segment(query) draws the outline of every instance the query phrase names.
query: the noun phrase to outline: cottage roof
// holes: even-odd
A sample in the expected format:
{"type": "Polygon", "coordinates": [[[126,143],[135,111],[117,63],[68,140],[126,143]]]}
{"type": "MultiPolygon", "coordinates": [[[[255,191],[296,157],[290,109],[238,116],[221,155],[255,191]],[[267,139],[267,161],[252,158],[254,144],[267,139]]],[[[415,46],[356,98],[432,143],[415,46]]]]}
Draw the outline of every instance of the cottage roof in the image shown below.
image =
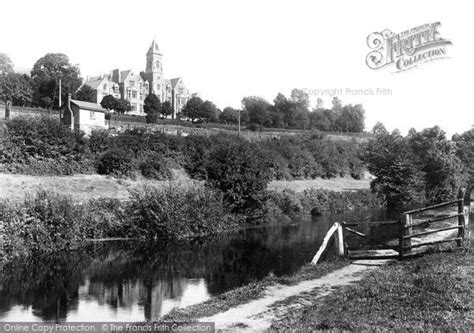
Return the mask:
{"type": "Polygon", "coordinates": [[[99,112],[106,112],[106,110],[99,105],[99,104],[81,101],[71,99],[71,103],[75,104],[77,106],[81,109],[82,109],[99,112]]]}

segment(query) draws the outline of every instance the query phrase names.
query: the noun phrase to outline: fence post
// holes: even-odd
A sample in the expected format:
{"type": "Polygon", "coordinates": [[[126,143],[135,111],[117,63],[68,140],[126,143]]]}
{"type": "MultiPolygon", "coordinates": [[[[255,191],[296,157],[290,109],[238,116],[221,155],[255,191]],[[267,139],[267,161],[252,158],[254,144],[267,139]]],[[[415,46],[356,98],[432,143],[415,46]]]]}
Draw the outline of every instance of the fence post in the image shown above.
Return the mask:
{"type": "Polygon", "coordinates": [[[11,115],[11,101],[9,100],[7,100],[5,104],[5,119],[10,119],[11,115]]]}
{"type": "Polygon", "coordinates": [[[345,253],[344,243],[343,228],[341,224],[336,222],[337,224],[337,233],[336,237],[338,254],[339,256],[343,256],[345,253]]]}
{"type": "Polygon", "coordinates": [[[459,188],[458,199],[461,199],[458,203],[458,227],[459,225],[458,232],[458,238],[462,239],[457,241],[457,246],[460,247],[462,246],[465,239],[465,226],[464,205],[464,200],[466,192],[466,188],[459,188]]]}
{"type": "Polygon", "coordinates": [[[404,240],[404,236],[408,236],[412,234],[412,228],[406,228],[406,227],[411,225],[412,223],[412,218],[411,214],[409,214],[403,213],[400,218],[400,222],[399,243],[399,256],[401,260],[405,254],[410,254],[412,250],[411,249],[405,250],[404,247],[408,247],[412,245],[412,241],[411,238],[405,239],[404,240]]]}

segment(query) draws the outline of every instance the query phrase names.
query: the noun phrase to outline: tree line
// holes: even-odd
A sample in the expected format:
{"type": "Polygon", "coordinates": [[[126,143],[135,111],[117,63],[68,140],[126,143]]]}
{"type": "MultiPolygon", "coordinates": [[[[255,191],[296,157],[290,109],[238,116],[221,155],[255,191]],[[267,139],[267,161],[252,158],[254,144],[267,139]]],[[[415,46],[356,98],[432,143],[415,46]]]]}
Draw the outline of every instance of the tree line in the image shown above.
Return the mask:
{"type": "Polygon", "coordinates": [[[62,101],[65,102],[69,94],[75,99],[88,102],[104,102],[103,107],[109,110],[113,109],[120,113],[124,113],[131,110],[131,105],[126,99],[116,99],[112,96],[106,96],[105,101],[97,101],[97,95],[95,90],[85,84],[81,76],[79,67],[70,63],[68,56],[61,53],[49,53],[37,60],[33,66],[30,75],[15,73],[13,67],[13,63],[6,54],[0,53],[0,99],[4,101],[11,101],[14,106],[30,106],[48,109],[59,109],[59,94],[61,94],[62,101]]]}
{"type": "MultiPolygon", "coordinates": [[[[362,105],[343,105],[341,100],[336,97],[333,99],[331,108],[325,108],[320,98],[315,108],[311,108],[309,95],[303,90],[294,88],[289,98],[279,92],[272,104],[263,98],[255,96],[243,97],[240,110],[228,106],[221,110],[213,102],[196,96],[189,99],[180,113],[177,114],[178,118],[184,117],[193,122],[217,122],[225,124],[238,124],[238,122],[252,130],[259,130],[263,128],[306,129],[315,129],[323,131],[348,132],[362,132],[364,128],[365,112],[362,105]]],[[[113,110],[122,114],[131,110],[130,102],[123,98],[117,99],[110,95],[104,97],[101,101],[97,101],[97,91],[82,82],[79,66],[71,64],[67,55],[60,53],[49,53],[37,60],[34,65],[30,75],[14,73],[13,64],[6,54],[0,53],[0,99],[11,101],[14,106],[30,106],[50,109],[59,107],[59,85],[61,80],[61,99],[65,102],[69,93],[75,99],[89,102],[100,103],[106,110],[113,110]]],[[[147,122],[154,123],[160,118],[174,116],[175,111],[169,101],[160,101],[156,95],[151,94],[146,97],[144,107],[147,122]]]]}
{"type": "Polygon", "coordinates": [[[446,137],[446,133],[437,126],[425,129],[419,132],[412,128],[405,137],[397,129],[389,133],[381,123],[377,123],[373,130],[374,137],[368,144],[362,158],[367,165],[368,170],[376,177],[371,184],[373,190],[381,195],[388,207],[393,207],[422,202],[442,202],[455,198],[459,187],[474,187],[474,129],[453,136],[451,141],[446,137]]]}

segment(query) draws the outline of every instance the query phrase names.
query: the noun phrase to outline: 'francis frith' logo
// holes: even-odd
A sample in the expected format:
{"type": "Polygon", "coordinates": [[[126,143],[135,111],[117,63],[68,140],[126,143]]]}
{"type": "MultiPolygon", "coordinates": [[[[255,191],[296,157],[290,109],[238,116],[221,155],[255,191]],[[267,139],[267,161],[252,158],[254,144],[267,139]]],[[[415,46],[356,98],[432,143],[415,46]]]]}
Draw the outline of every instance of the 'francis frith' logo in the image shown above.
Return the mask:
{"type": "Polygon", "coordinates": [[[429,23],[402,32],[397,34],[387,30],[371,33],[367,38],[367,46],[371,49],[366,58],[366,62],[369,68],[374,70],[384,68],[390,65],[394,65],[397,72],[413,68],[422,63],[448,57],[447,56],[446,46],[451,45],[451,41],[441,38],[438,30],[441,22],[429,23]]]}

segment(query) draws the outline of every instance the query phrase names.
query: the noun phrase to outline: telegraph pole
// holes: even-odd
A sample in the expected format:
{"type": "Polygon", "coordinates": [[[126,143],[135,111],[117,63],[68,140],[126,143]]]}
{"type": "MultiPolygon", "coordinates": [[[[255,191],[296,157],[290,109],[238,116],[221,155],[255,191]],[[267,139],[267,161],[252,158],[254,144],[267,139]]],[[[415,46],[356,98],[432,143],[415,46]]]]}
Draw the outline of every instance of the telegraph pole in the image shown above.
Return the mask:
{"type": "Polygon", "coordinates": [[[240,137],[241,127],[241,111],[239,108],[238,113],[238,131],[240,137]]]}
{"type": "Polygon", "coordinates": [[[59,105],[58,109],[62,108],[61,107],[62,102],[61,98],[62,90],[61,83],[61,79],[59,79],[59,105]]]}

